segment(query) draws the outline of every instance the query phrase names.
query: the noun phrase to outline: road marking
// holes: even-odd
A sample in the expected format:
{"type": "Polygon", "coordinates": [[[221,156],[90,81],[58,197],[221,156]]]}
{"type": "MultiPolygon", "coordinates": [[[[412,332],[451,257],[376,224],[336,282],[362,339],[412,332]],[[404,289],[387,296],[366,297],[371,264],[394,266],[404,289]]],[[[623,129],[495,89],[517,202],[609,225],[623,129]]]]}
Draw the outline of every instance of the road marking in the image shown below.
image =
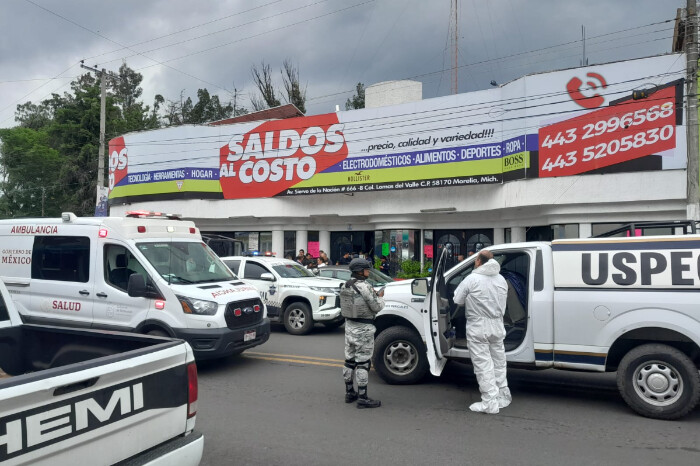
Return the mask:
{"type": "Polygon", "coordinates": [[[258,359],[271,361],[284,362],[288,362],[304,364],[309,364],[323,366],[336,367],[340,368],[345,367],[341,364],[336,364],[320,362],[313,361],[309,360],[293,359],[289,358],[271,357],[266,357],[255,354],[244,353],[243,356],[253,359],[258,359]]]}
{"type": "Polygon", "coordinates": [[[278,354],[262,352],[255,352],[247,351],[243,354],[248,355],[260,356],[277,357],[288,358],[307,359],[321,361],[327,361],[340,363],[344,363],[344,360],[324,358],[313,357],[296,355],[284,354],[278,354]]]}

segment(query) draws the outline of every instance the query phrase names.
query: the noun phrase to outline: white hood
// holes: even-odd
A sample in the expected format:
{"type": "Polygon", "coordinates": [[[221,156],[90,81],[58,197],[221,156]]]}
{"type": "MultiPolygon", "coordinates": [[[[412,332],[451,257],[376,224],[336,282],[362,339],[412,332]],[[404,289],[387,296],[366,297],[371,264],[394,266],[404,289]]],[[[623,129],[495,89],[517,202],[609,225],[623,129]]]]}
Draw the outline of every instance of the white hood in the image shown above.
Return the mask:
{"type": "Polygon", "coordinates": [[[302,278],[288,278],[284,280],[285,285],[289,285],[302,287],[306,287],[310,286],[315,287],[339,289],[340,284],[344,283],[343,280],[327,277],[306,277],[302,278]]]}
{"type": "Polygon", "coordinates": [[[233,301],[237,301],[260,298],[260,293],[254,286],[239,280],[231,280],[222,282],[193,284],[173,284],[170,286],[175,294],[191,298],[216,302],[219,304],[226,304],[233,301]]]}

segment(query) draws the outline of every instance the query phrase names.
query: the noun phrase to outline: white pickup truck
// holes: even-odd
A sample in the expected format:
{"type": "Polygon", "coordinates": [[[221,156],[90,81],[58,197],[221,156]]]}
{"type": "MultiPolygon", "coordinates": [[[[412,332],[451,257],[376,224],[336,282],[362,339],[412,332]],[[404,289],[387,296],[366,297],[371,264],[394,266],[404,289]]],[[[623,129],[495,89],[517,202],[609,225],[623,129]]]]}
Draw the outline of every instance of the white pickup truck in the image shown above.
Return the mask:
{"type": "Polygon", "coordinates": [[[0,463],[4,466],[25,464],[54,466],[127,464],[196,466],[202,457],[203,435],[194,431],[198,396],[197,371],[192,350],[185,341],[129,334],[23,324],[5,287],[0,280],[0,463]]]}
{"type": "MultiPolygon", "coordinates": [[[[585,371],[617,371],[618,389],[629,406],[641,415],[662,419],[677,419],[692,411],[700,397],[700,235],[560,240],[550,242],[504,244],[488,248],[501,265],[501,272],[510,286],[504,323],[507,332],[505,344],[509,365],[534,369],[549,368],[585,371]]],[[[385,308],[377,315],[374,365],[379,375],[389,383],[415,383],[429,372],[438,376],[448,360],[469,360],[469,352],[465,336],[464,310],[453,302],[454,289],[473,269],[475,256],[445,271],[443,257],[436,265],[432,280],[419,279],[388,284],[385,290],[385,308]]]]}
{"type": "Polygon", "coordinates": [[[267,314],[271,322],[282,322],[289,333],[295,335],[303,335],[310,332],[315,322],[321,323],[329,327],[336,327],[345,323],[341,313],[339,299],[339,287],[345,280],[323,277],[318,277],[305,267],[294,261],[263,256],[251,257],[233,256],[220,259],[239,277],[257,288],[267,308],[267,314]]]}

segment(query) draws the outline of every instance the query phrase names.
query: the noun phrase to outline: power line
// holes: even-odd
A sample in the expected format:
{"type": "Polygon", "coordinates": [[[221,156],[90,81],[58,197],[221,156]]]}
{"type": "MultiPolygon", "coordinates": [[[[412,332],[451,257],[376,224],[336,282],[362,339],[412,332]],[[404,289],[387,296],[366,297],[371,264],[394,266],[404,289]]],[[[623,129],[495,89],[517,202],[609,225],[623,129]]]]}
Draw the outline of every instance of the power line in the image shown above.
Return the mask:
{"type": "MultiPolygon", "coordinates": [[[[445,120],[436,120],[431,123],[453,119],[462,115],[470,117],[488,115],[496,108],[500,106],[522,104],[566,95],[567,99],[510,109],[506,110],[512,112],[532,109],[569,102],[568,91],[564,90],[526,96],[521,96],[505,99],[498,99],[470,104],[463,104],[436,108],[417,112],[413,111],[391,115],[392,122],[388,123],[393,125],[404,122],[410,122],[410,126],[416,126],[423,125],[422,120],[445,117],[445,120]],[[482,113],[471,113],[482,110],[487,110],[482,113]],[[404,120],[396,120],[401,117],[408,117],[404,120]]],[[[191,144],[184,141],[201,141],[209,139],[214,139],[218,141],[219,135],[182,138],[160,139],[140,142],[133,145],[168,145],[172,142],[180,142],[180,144],[191,144]]],[[[680,72],[668,72],[656,75],[650,75],[612,83],[608,83],[608,87],[619,86],[634,83],[642,84],[646,81],[655,79],[659,80],[671,76],[678,76],[680,72]]],[[[400,126],[381,127],[381,122],[388,119],[384,116],[352,121],[355,123],[362,122],[366,126],[353,126],[353,131],[364,131],[368,129],[392,129],[400,126]]],[[[631,92],[634,89],[623,89],[601,93],[604,97],[631,92]]],[[[290,126],[286,128],[302,132],[307,129],[308,125],[290,126]]],[[[236,132],[228,134],[228,137],[239,136],[245,133],[236,132]]],[[[450,99],[448,96],[442,99],[450,99]]]]}
{"type": "MultiPolygon", "coordinates": [[[[218,22],[262,8],[281,2],[282,0],[275,0],[268,3],[245,10],[219,18],[202,23],[176,31],[139,42],[131,44],[127,47],[134,47],[159,40],[168,37],[190,31],[213,23],[218,22]]],[[[127,49],[126,47],[122,47],[122,48],[103,53],[86,58],[86,60],[90,60],[121,51],[127,49]]],[[[143,53],[149,52],[147,51],[143,53]]]]}
{"type": "MultiPolygon", "coordinates": [[[[197,51],[163,61],[162,63],[167,63],[203,53],[213,50],[231,45],[250,39],[256,38],[270,33],[275,32],[294,26],[302,24],[354,8],[376,1],[374,0],[367,0],[338,10],[337,10],[310,18],[306,19],[273,29],[257,34],[226,43],[220,44],[197,51]]],[[[150,68],[157,65],[150,65],[137,69],[140,70],[150,68]]]]}

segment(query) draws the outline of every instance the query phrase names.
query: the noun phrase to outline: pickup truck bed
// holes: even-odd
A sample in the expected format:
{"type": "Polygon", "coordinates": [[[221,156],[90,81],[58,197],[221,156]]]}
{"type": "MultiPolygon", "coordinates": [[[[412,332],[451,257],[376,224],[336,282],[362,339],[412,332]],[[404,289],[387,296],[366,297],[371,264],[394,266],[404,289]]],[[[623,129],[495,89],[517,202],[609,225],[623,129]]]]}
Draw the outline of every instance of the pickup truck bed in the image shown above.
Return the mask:
{"type": "MultiPolygon", "coordinates": [[[[0,312],[0,461],[3,466],[24,464],[61,466],[79,464],[102,465],[118,464],[181,465],[198,465],[203,447],[203,436],[193,431],[196,417],[197,386],[196,367],[192,350],[185,341],[116,332],[106,332],[20,324],[17,313],[10,320],[3,320],[0,312]]],[[[16,313],[5,289],[0,281],[0,298],[16,313]]]]}

